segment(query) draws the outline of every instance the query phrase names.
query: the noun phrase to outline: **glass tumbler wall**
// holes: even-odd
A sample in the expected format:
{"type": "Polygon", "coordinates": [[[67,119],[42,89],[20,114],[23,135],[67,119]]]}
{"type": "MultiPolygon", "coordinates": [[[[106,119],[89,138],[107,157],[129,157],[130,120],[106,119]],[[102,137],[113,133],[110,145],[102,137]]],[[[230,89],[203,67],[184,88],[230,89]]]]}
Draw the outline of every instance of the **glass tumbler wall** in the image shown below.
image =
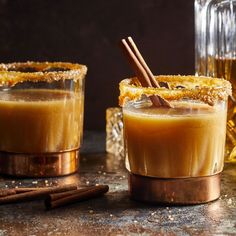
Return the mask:
{"type": "Polygon", "coordinates": [[[229,100],[229,104],[227,128],[226,161],[236,162],[236,84],[236,0],[195,0],[195,56],[196,74],[210,76],[220,78],[224,78],[232,83],[233,93],[229,100]]]}
{"type": "Polygon", "coordinates": [[[56,176],[69,174],[75,172],[78,167],[78,154],[81,143],[83,128],[84,98],[84,80],[86,72],[86,67],[78,64],[62,63],[40,63],[29,62],[25,63],[0,64],[0,173],[21,176],[56,176]]]}

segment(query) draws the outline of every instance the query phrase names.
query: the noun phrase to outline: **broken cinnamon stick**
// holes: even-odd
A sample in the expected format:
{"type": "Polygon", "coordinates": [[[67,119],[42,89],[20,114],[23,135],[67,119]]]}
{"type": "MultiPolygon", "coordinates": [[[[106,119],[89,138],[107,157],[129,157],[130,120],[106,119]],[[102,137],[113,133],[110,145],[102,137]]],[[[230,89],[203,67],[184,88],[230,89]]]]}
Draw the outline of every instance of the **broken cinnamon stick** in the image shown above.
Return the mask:
{"type": "Polygon", "coordinates": [[[73,190],[77,189],[77,184],[71,184],[69,185],[60,186],[54,187],[44,188],[40,188],[40,190],[32,191],[25,192],[7,196],[3,197],[0,198],[0,205],[5,204],[20,202],[38,200],[36,199],[45,198],[49,194],[73,190]]]}
{"type": "Polygon", "coordinates": [[[46,209],[51,209],[63,206],[77,202],[88,200],[92,198],[98,197],[101,196],[107,192],[108,192],[109,188],[109,186],[107,185],[98,185],[100,186],[87,187],[85,188],[72,191],[70,191],[63,193],[55,194],[51,194],[47,197],[45,201],[45,205],[46,209]]]}

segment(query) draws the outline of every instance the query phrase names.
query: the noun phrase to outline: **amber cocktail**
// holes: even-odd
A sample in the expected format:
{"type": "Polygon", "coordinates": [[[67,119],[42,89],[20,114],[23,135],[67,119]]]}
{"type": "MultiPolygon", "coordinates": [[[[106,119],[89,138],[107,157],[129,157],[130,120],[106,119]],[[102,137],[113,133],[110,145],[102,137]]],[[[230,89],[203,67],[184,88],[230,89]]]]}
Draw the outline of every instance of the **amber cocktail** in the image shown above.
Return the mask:
{"type": "Polygon", "coordinates": [[[0,173],[22,176],[55,176],[68,174],[76,171],[78,166],[78,151],[80,147],[83,127],[84,87],[84,79],[86,72],[86,67],[78,64],[64,63],[37,63],[30,62],[24,63],[0,64],[0,173]]]}
{"type": "Polygon", "coordinates": [[[214,79],[205,77],[183,76],[156,76],[161,88],[149,88],[141,87],[139,83],[135,78],[123,80],[120,84],[121,94],[120,99],[120,103],[123,107],[124,135],[126,151],[129,165],[130,177],[130,187],[131,197],[135,199],[153,202],[181,204],[193,204],[210,201],[218,198],[220,193],[220,188],[219,175],[223,168],[225,139],[226,133],[227,98],[231,91],[230,83],[221,79],[214,79]],[[163,106],[155,107],[148,97],[153,95],[158,95],[169,101],[172,107],[168,108],[163,106]]]}

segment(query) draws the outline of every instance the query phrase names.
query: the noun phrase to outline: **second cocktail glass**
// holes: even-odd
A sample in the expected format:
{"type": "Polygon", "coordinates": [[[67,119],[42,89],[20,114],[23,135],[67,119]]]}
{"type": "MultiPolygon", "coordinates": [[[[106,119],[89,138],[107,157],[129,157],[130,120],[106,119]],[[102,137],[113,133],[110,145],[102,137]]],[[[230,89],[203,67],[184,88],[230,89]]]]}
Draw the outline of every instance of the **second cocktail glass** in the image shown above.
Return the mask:
{"type": "Polygon", "coordinates": [[[83,65],[67,63],[42,63],[29,62],[23,63],[0,64],[0,173],[21,176],[57,176],[69,174],[75,172],[78,167],[78,153],[81,143],[83,128],[84,94],[84,79],[86,74],[87,68],[83,65]]]}

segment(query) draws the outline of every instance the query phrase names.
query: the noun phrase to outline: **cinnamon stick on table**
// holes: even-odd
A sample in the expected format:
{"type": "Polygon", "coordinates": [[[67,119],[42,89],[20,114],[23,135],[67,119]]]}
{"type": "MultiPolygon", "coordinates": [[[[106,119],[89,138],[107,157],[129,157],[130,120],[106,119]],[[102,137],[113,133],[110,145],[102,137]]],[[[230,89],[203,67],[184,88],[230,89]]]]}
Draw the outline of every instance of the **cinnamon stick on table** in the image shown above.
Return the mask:
{"type": "Polygon", "coordinates": [[[16,194],[28,192],[32,191],[36,191],[44,189],[48,189],[48,187],[44,188],[44,187],[22,187],[18,188],[4,188],[0,189],[0,198],[5,197],[10,195],[14,195],[16,194]]]}
{"type": "Polygon", "coordinates": [[[7,189],[0,189],[0,198],[3,197],[10,195],[12,195],[16,194],[16,193],[15,189],[9,189],[5,188],[7,189]]]}
{"type": "Polygon", "coordinates": [[[99,186],[88,187],[81,189],[70,191],[63,193],[50,194],[46,199],[45,201],[45,205],[47,209],[51,209],[59,207],[73,203],[86,200],[97,197],[101,196],[107,192],[108,192],[109,188],[109,186],[107,185],[97,185],[99,186]]]}
{"type": "Polygon", "coordinates": [[[46,199],[48,201],[55,201],[62,198],[73,195],[77,193],[81,193],[95,188],[97,186],[87,186],[79,189],[73,190],[72,190],[64,192],[49,194],[46,199]]]}
{"type": "Polygon", "coordinates": [[[0,198],[0,205],[5,204],[20,202],[27,201],[31,201],[36,200],[42,198],[46,198],[47,195],[54,193],[62,192],[66,191],[73,190],[77,189],[77,184],[71,184],[67,185],[54,187],[44,188],[40,188],[40,190],[38,190],[26,192],[16,194],[3,197],[0,198]]]}
{"type": "Polygon", "coordinates": [[[14,188],[14,190],[15,190],[17,194],[22,193],[33,191],[45,190],[46,189],[51,188],[49,187],[20,187],[18,188],[14,188]]]}

